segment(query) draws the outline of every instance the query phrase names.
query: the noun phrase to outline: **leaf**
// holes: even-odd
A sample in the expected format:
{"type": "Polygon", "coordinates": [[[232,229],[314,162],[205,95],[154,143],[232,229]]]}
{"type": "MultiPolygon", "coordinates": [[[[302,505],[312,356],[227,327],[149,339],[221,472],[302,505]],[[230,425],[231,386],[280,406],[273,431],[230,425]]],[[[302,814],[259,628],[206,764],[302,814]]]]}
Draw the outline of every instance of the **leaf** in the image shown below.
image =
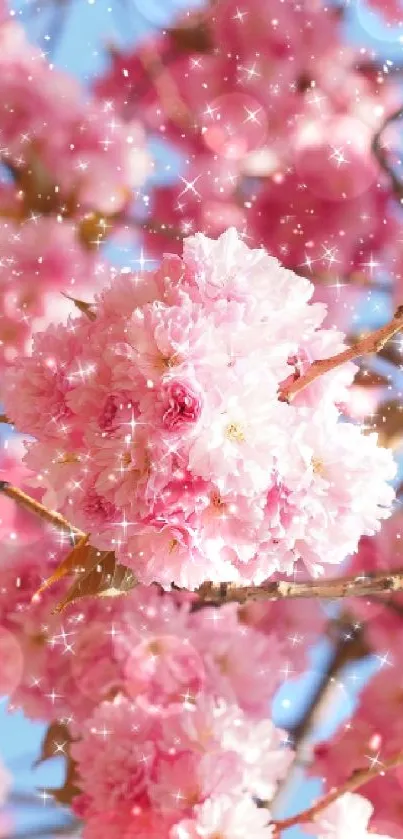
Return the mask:
{"type": "Polygon", "coordinates": [[[42,742],[40,755],[33,765],[35,768],[37,767],[47,760],[61,754],[61,755],[66,757],[66,753],[61,751],[56,744],[61,744],[63,743],[70,744],[72,741],[67,725],[58,721],[50,723],[42,742]]]}
{"type": "Polygon", "coordinates": [[[50,577],[46,579],[40,587],[35,593],[32,599],[37,600],[44,591],[56,582],[65,576],[70,574],[79,569],[90,570],[97,562],[101,553],[88,544],[89,534],[85,534],[74,547],[67,556],[50,577]]]}
{"type": "Polygon", "coordinates": [[[57,803],[63,806],[71,806],[73,800],[75,796],[79,795],[81,791],[77,784],[77,771],[76,764],[69,755],[67,762],[67,766],[65,779],[63,785],[58,788],[53,788],[45,787],[41,788],[42,791],[52,796],[57,803]]]}
{"type": "Polygon", "coordinates": [[[380,405],[377,412],[371,422],[366,424],[369,430],[378,432],[379,445],[387,448],[396,449],[400,448],[403,444],[403,404],[396,400],[385,402],[380,405]]]}
{"type": "Polygon", "coordinates": [[[67,299],[71,301],[79,310],[79,311],[83,313],[92,321],[96,320],[96,315],[93,311],[90,304],[84,301],[78,299],[71,296],[66,293],[62,292],[62,295],[67,299]]]}
{"type": "Polygon", "coordinates": [[[213,52],[214,46],[211,29],[205,20],[200,20],[190,26],[183,26],[169,29],[168,32],[175,48],[181,52],[198,53],[208,54],[213,52]]]}
{"type": "Polygon", "coordinates": [[[54,611],[59,614],[62,611],[70,604],[83,597],[107,597],[118,596],[126,593],[132,589],[137,585],[137,581],[132,571],[124,565],[117,564],[115,556],[113,552],[108,552],[103,554],[102,558],[98,560],[95,566],[90,569],[88,573],[84,573],[75,580],[63,600],[59,603],[54,611]]]}
{"type": "Polygon", "coordinates": [[[47,760],[59,755],[65,759],[66,767],[65,779],[63,785],[59,788],[54,788],[40,787],[41,791],[53,797],[56,802],[64,806],[70,806],[74,797],[80,793],[80,789],[77,785],[77,775],[76,764],[71,757],[70,752],[70,747],[73,740],[66,724],[56,721],[50,724],[43,739],[40,757],[34,762],[34,767],[37,767],[47,760]]]}

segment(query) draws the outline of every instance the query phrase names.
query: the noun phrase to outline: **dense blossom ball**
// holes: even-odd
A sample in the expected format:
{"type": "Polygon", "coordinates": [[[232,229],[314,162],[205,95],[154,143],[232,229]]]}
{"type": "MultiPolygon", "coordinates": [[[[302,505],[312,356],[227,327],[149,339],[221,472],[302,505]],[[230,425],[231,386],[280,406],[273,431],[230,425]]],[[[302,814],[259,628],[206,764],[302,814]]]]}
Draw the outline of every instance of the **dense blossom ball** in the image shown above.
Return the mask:
{"type": "Polygon", "coordinates": [[[360,535],[373,533],[388,513],[394,493],[386,482],[395,475],[391,454],[377,447],[375,435],[366,436],[359,427],[339,421],[339,409],[356,369],[352,363],[331,371],[304,390],[290,404],[280,396],[280,387],[300,376],[315,359],[332,356],[344,347],[342,334],[320,327],[327,309],[320,303],[309,304],[313,289],[311,282],[288,271],[262,249],[249,249],[232,228],[215,241],[200,234],[185,240],[183,258],[166,256],[157,271],[120,275],[95,299],[93,321],[84,314],[64,326],[53,325],[35,338],[32,356],[18,359],[6,378],[5,401],[7,411],[20,430],[37,438],[30,446],[28,461],[51,491],[51,506],[62,510],[75,525],[90,533],[95,547],[114,550],[121,561],[133,568],[140,581],[195,588],[205,580],[259,583],[277,571],[290,575],[299,561],[315,576],[327,564],[336,564],[356,549],[360,535]]]}
{"type": "MultiPolygon", "coordinates": [[[[189,818],[196,819],[190,836],[198,836],[197,821],[210,808],[217,808],[222,795],[228,800],[226,821],[230,818],[228,805],[232,802],[232,818],[238,830],[246,826],[242,821],[242,812],[245,808],[260,828],[268,824],[270,816],[266,810],[259,821],[259,810],[251,799],[263,793],[273,796],[278,781],[284,776],[292,758],[292,752],[284,747],[284,735],[274,727],[270,719],[263,720],[256,726],[235,706],[213,701],[207,696],[184,704],[165,721],[141,708],[120,694],[112,702],[102,703],[82,728],[80,741],[73,746],[72,753],[77,765],[80,794],[73,804],[77,814],[84,817],[89,829],[102,813],[107,817],[120,813],[128,828],[136,812],[160,814],[163,819],[171,817],[178,826],[173,836],[181,836],[180,827],[190,829],[189,818]]],[[[261,839],[271,836],[271,830],[256,834],[261,839]]],[[[237,834],[229,833],[228,839],[237,834]]],[[[83,834],[87,838],[87,826],[83,834]]]]}

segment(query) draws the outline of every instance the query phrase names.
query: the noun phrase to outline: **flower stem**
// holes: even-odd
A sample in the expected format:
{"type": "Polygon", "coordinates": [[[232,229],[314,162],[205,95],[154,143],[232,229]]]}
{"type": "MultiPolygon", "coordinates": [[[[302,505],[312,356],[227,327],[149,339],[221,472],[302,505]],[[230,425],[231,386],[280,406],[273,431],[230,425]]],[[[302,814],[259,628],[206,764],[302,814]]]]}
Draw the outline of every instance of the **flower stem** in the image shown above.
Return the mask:
{"type": "Polygon", "coordinates": [[[313,362],[305,373],[295,380],[286,385],[280,386],[278,393],[280,401],[291,402],[293,398],[310,384],[324,374],[355,358],[380,352],[391,337],[397,332],[403,328],[403,306],[399,306],[392,320],[387,324],[359,340],[351,347],[328,359],[317,360],[313,362]]]}
{"type": "Polygon", "coordinates": [[[372,767],[355,771],[352,774],[343,785],[330,791],[330,792],[321,798],[311,807],[291,817],[281,820],[275,821],[274,825],[277,832],[284,830],[296,825],[314,821],[317,815],[344,794],[356,790],[378,776],[382,776],[388,771],[392,770],[403,763],[403,752],[402,750],[384,762],[378,763],[372,767]]]}
{"type": "Polygon", "coordinates": [[[55,511],[50,510],[46,507],[25,493],[20,489],[9,484],[5,481],[0,481],[0,492],[4,495],[13,500],[18,504],[35,514],[43,520],[48,522],[60,530],[67,532],[76,534],[82,537],[85,535],[82,531],[75,527],[66,519],[60,514],[55,511]]]}

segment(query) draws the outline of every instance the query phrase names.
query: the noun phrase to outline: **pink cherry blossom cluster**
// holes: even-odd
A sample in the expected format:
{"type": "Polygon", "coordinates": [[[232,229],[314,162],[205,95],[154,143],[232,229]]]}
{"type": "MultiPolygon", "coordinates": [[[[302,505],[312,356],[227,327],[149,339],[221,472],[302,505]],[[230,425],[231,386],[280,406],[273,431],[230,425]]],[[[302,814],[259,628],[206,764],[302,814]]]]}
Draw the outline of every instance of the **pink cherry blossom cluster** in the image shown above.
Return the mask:
{"type": "Polygon", "coordinates": [[[137,123],[125,125],[115,116],[113,102],[86,101],[77,83],[48,63],[42,53],[27,42],[23,28],[5,15],[0,21],[0,160],[12,176],[13,184],[2,184],[0,190],[0,370],[28,347],[32,332],[70,308],[59,292],[77,296],[92,292],[104,267],[97,251],[102,237],[112,229],[112,223],[105,218],[103,227],[97,230],[95,214],[113,216],[129,204],[151,168],[141,126],[137,123]]]}
{"type": "Polygon", "coordinates": [[[49,187],[57,196],[59,192],[66,203],[72,202],[72,211],[98,210],[108,215],[121,209],[130,197],[129,190],[143,183],[145,172],[145,159],[141,129],[138,124],[124,125],[115,117],[113,102],[100,104],[95,101],[85,101],[79,86],[72,78],[48,64],[41,52],[27,41],[22,26],[8,20],[0,27],[1,63],[1,103],[0,133],[2,144],[2,160],[19,174],[28,168],[30,176],[45,198],[49,187]]]}
{"type": "MultiPolygon", "coordinates": [[[[367,829],[373,810],[372,805],[363,796],[347,792],[333,803],[316,818],[314,823],[307,826],[307,831],[320,839],[347,839],[354,836],[358,839],[389,839],[387,835],[374,834],[372,824],[370,830],[367,829]]],[[[395,832],[394,837],[399,838],[395,832]]]]}
{"type": "Polygon", "coordinates": [[[84,247],[78,240],[74,222],[51,216],[40,216],[22,223],[4,220],[0,227],[0,247],[2,256],[0,262],[0,369],[7,365],[21,352],[29,350],[33,328],[37,331],[49,322],[50,316],[68,317],[64,310],[71,310],[61,292],[75,297],[84,296],[97,284],[105,266],[96,253],[84,247]]]}
{"type": "Polygon", "coordinates": [[[133,569],[140,582],[195,588],[206,580],[260,583],[276,572],[289,575],[301,563],[315,576],[325,564],[337,564],[357,547],[360,535],[374,533],[389,510],[394,494],[387,482],[396,471],[390,453],[377,447],[375,434],[367,436],[354,424],[340,423],[338,405],[354,375],[355,365],[345,365],[321,378],[289,404],[279,398],[279,386],[298,376],[314,359],[332,356],[344,346],[342,334],[321,328],[326,307],[308,303],[313,291],[312,283],[284,269],[262,249],[249,249],[232,228],[215,241],[200,235],[185,240],[183,258],[166,257],[157,271],[120,275],[96,298],[93,321],[84,314],[62,327],[52,326],[35,337],[32,356],[19,358],[5,379],[5,407],[19,430],[37,438],[30,446],[27,461],[50,491],[48,502],[91,536],[95,547],[114,550],[120,560],[133,569]]]}
{"type": "Polygon", "coordinates": [[[390,200],[392,191],[371,150],[372,138],[387,116],[400,105],[400,93],[394,82],[360,70],[366,54],[346,45],[338,8],[316,0],[304,0],[298,3],[273,0],[263,8],[259,0],[250,0],[244,7],[229,0],[222,0],[193,15],[187,13],[176,25],[182,27],[184,44],[187,31],[193,32],[194,49],[179,46],[177,28],[155,36],[128,51],[112,53],[110,71],[95,83],[97,94],[113,100],[125,120],[141,117],[149,129],[174,145],[182,160],[179,181],[153,188],[146,248],[160,256],[168,245],[180,252],[182,236],[198,230],[215,237],[231,225],[248,234],[252,243],[263,245],[289,268],[319,278],[365,275],[371,279],[374,269],[388,253],[388,264],[400,271],[401,256],[397,233],[401,228],[390,200]],[[160,63],[162,84],[150,84],[149,65],[151,58],[160,63]]]}
{"type": "Polygon", "coordinates": [[[398,26],[401,25],[402,15],[402,5],[401,0],[367,0],[368,6],[373,9],[385,18],[389,26],[390,25],[398,26]]]}

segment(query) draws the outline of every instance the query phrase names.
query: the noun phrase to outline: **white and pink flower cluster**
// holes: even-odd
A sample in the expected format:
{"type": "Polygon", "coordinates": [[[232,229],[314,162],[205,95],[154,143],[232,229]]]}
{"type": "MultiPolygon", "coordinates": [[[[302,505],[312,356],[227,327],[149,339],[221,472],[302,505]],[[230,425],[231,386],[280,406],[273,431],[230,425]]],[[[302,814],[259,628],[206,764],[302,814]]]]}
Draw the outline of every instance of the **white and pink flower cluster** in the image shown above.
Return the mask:
{"type": "Polygon", "coordinates": [[[114,550],[120,561],[133,568],[140,582],[195,588],[206,580],[259,583],[277,572],[289,575],[301,564],[314,576],[327,564],[338,564],[357,547],[360,535],[374,533],[389,510],[394,494],[387,482],[394,474],[392,455],[376,446],[376,435],[365,436],[359,427],[339,421],[339,408],[356,368],[351,363],[328,373],[288,403],[279,398],[279,387],[299,376],[314,359],[331,356],[344,347],[342,334],[320,327],[327,309],[321,304],[310,304],[312,283],[283,268],[262,249],[249,249],[232,228],[215,241],[200,235],[185,240],[183,258],[166,256],[157,271],[118,275],[96,298],[93,321],[83,314],[62,327],[52,326],[36,336],[32,356],[19,358],[6,377],[5,406],[19,430],[37,438],[29,447],[27,462],[50,492],[46,500],[86,532],[97,548],[114,550]]]}
{"type": "Polygon", "coordinates": [[[150,160],[145,147],[145,136],[139,123],[124,124],[115,114],[113,101],[101,103],[84,95],[77,82],[48,63],[39,49],[28,43],[22,26],[5,16],[0,21],[0,164],[12,176],[0,184],[0,369],[9,364],[18,353],[27,350],[32,332],[70,308],[60,291],[75,297],[92,293],[105,267],[97,251],[102,239],[114,229],[111,218],[129,206],[150,170],[150,160]],[[104,214],[104,226],[97,227],[97,223],[104,214]]]}

